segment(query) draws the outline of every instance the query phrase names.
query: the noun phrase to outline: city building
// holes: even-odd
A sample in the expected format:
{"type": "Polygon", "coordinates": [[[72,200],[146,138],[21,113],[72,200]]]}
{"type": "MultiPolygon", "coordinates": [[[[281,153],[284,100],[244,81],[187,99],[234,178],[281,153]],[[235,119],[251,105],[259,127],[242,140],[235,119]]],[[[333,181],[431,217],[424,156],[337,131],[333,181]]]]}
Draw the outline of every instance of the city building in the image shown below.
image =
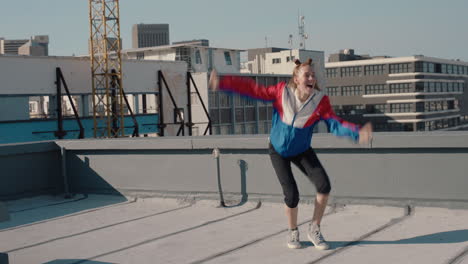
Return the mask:
{"type": "Polygon", "coordinates": [[[209,40],[205,39],[197,39],[195,40],[179,41],[171,43],[174,45],[183,44],[199,46],[209,46],[209,40]]]}
{"type": "Polygon", "coordinates": [[[0,37],[0,54],[18,55],[39,56],[48,56],[48,51],[49,37],[46,35],[39,35],[37,36],[33,36],[28,39],[24,39],[8,40],[0,37]]]}
{"type": "Polygon", "coordinates": [[[18,48],[18,54],[20,55],[37,56],[48,56],[48,51],[49,37],[46,35],[42,35],[40,36],[35,36],[30,38],[30,40],[23,45],[18,48]]]}
{"type": "Polygon", "coordinates": [[[386,56],[371,57],[367,55],[356,55],[352,49],[346,49],[337,54],[330,55],[329,62],[325,64],[326,69],[327,83],[326,89],[337,114],[347,120],[360,123],[372,121],[375,131],[414,131],[455,130],[467,127],[468,119],[468,95],[466,91],[468,76],[468,62],[428,57],[421,55],[393,58],[386,56]]]}
{"type": "Polygon", "coordinates": [[[168,45],[170,44],[169,31],[169,24],[134,24],[132,28],[132,48],[141,48],[168,45]]]}
{"type": "Polygon", "coordinates": [[[175,45],[171,45],[152,47],[123,50],[122,52],[122,56],[129,59],[148,60],[185,61],[188,65],[188,71],[193,72],[208,72],[215,68],[222,73],[240,73],[240,54],[241,50],[236,49],[218,48],[188,44],[177,44],[175,45]]]}
{"type": "Polygon", "coordinates": [[[312,58],[317,64],[323,64],[324,52],[320,51],[297,49],[288,49],[271,47],[269,48],[265,48],[251,49],[247,50],[247,62],[245,62],[243,71],[244,73],[259,74],[291,74],[295,59],[298,59],[302,61],[312,58]]]}

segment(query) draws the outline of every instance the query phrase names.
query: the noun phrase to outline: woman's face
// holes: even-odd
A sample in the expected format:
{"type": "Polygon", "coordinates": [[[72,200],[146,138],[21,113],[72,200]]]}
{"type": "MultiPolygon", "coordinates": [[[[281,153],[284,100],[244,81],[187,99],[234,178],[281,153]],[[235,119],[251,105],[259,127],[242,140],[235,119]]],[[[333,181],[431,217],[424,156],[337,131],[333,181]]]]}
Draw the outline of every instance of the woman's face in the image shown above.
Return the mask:
{"type": "Polygon", "coordinates": [[[310,65],[304,65],[306,66],[301,66],[298,72],[297,76],[295,76],[294,81],[297,87],[302,94],[306,94],[308,95],[312,94],[316,84],[317,80],[315,77],[315,73],[310,65]]]}

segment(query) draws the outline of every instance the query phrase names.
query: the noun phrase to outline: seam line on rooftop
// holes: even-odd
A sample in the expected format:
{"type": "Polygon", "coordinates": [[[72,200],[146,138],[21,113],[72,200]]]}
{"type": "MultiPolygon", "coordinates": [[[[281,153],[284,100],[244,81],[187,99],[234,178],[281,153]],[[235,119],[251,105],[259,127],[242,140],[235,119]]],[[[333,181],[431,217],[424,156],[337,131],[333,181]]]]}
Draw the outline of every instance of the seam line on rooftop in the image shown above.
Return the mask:
{"type": "Polygon", "coordinates": [[[35,207],[28,208],[15,211],[10,211],[7,213],[18,213],[33,210],[42,208],[47,207],[59,205],[76,202],[87,199],[88,197],[87,193],[86,195],[85,193],[84,196],[80,198],[77,199],[53,203],[39,206],[35,207]]]}
{"type": "Polygon", "coordinates": [[[147,215],[140,217],[119,222],[104,226],[72,234],[47,240],[30,245],[25,246],[18,248],[6,251],[5,253],[9,253],[21,250],[38,246],[52,242],[77,236],[85,234],[104,229],[127,223],[136,221],[167,213],[187,208],[191,206],[192,205],[189,205],[185,206],[172,209],[147,215]]]}
{"type": "Polygon", "coordinates": [[[155,242],[155,241],[169,237],[193,230],[204,227],[210,224],[223,221],[227,219],[235,217],[252,212],[260,208],[262,204],[260,200],[259,200],[254,208],[238,213],[224,217],[213,220],[207,221],[204,223],[194,226],[187,228],[171,233],[154,238],[145,240],[141,242],[128,246],[124,247],[98,255],[92,257],[86,258],[77,262],[73,262],[68,264],[81,264],[90,261],[122,251],[133,248],[150,243],[155,242]]]}
{"type": "MultiPolygon", "coordinates": [[[[226,250],[196,261],[192,262],[189,263],[191,264],[197,264],[204,263],[223,256],[252,245],[260,242],[280,234],[284,232],[288,231],[288,229],[280,229],[282,230],[267,235],[251,241],[243,244],[239,246],[226,250]]],[[[331,211],[325,214],[324,213],[324,217],[328,216],[337,212],[336,209],[336,204],[334,204],[331,211]]],[[[308,223],[312,221],[312,219],[308,219],[298,224],[298,227],[308,223]]]]}
{"type": "Polygon", "coordinates": [[[462,261],[467,255],[468,257],[468,247],[465,247],[462,252],[453,258],[448,261],[447,264],[455,264],[462,263],[462,261]]]}
{"type": "Polygon", "coordinates": [[[135,197],[133,200],[121,203],[109,205],[92,209],[85,210],[78,212],[61,216],[54,218],[40,221],[13,227],[0,230],[0,232],[4,232],[22,228],[26,227],[45,223],[63,219],[75,216],[89,213],[114,207],[118,206],[127,205],[136,202],[137,200],[135,197]]]}
{"type": "Polygon", "coordinates": [[[399,223],[407,219],[414,214],[414,208],[411,206],[407,205],[405,208],[405,212],[404,212],[403,216],[396,218],[391,219],[390,221],[383,225],[361,236],[355,240],[349,242],[343,245],[342,247],[335,250],[317,259],[310,262],[307,262],[307,264],[314,264],[319,263],[326,259],[330,257],[338,254],[348,249],[352,246],[358,245],[362,240],[367,238],[386,229],[399,223]]]}

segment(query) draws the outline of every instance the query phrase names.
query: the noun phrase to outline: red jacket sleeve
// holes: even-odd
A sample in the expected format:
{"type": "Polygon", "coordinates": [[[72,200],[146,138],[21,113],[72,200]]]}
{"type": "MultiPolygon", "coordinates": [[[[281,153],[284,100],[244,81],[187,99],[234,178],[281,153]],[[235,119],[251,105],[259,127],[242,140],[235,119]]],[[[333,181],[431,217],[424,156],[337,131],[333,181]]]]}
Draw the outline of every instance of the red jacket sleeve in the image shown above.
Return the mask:
{"type": "Polygon", "coordinates": [[[359,134],[360,126],[350,122],[348,122],[342,119],[335,114],[330,103],[328,96],[324,96],[320,103],[321,108],[320,109],[320,113],[321,119],[327,123],[328,128],[331,133],[337,136],[346,136],[351,138],[352,140],[357,141],[359,140],[359,134]]]}
{"type": "Polygon", "coordinates": [[[219,84],[219,89],[225,91],[233,92],[242,95],[250,97],[254,99],[258,99],[268,101],[274,101],[280,96],[285,83],[281,82],[275,85],[268,86],[264,86],[256,83],[253,79],[247,77],[225,76],[221,78],[219,84]]]}

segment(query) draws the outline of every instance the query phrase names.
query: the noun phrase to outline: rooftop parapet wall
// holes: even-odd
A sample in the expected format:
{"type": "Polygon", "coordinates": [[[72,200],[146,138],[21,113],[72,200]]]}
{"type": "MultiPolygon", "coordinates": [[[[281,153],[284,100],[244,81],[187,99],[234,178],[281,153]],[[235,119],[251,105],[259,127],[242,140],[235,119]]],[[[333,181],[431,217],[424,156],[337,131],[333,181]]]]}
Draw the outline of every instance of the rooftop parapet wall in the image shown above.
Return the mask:
{"type": "MultiPolygon", "coordinates": [[[[281,190],[270,162],[267,147],[267,136],[211,136],[207,137],[150,138],[95,140],[72,140],[56,141],[57,155],[60,147],[66,148],[66,173],[71,192],[118,193],[132,195],[199,196],[218,197],[217,164],[212,152],[215,147],[220,149],[220,175],[222,189],[225,194],[242,196],[243,198],[260,196],[282,201],[281,190]]],[[[394,133],[390,134],[376,133],[373,143],[368,146],[360,146],[328,134],[316,134],[313,139],[313,145],[332,182],[332,195],[334,199],[367,201],[371,200],[424,203],[433,203],[444,206],[457,203],[468,204],[468,173],[468,132],[448,132],[446,133],[394,133]]],[[[302,200],[311,200],[314,194],[314,188],[298,170],[294,169],[302,200]]],[[[0,146],[0,164],[7,162],[16,163],[12,156],[20,156],[24,159],[33,153],[14,154],[11,146],[0,146]]],[[[20,185],[27,176],[10,170],[4,179],[20,185]]],[[[50,161],[55,171],[60,171],[60,162],[50,161]]],[[[36,177],[44,179],[44,170],[36,170],[36,177]]],[[[63,184],[63,178],[58,184],[63,184]]]]}

